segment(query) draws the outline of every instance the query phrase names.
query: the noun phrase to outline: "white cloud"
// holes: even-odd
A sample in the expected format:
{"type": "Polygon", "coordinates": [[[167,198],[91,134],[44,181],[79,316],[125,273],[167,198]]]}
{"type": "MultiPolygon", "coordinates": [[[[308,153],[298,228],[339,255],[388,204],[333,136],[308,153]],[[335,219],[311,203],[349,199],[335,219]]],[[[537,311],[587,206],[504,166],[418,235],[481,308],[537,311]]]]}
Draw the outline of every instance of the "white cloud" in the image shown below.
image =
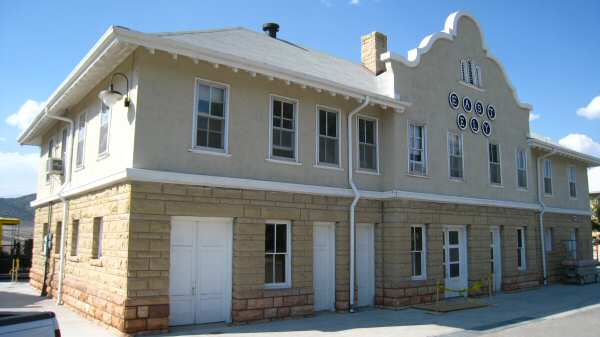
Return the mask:
{"type": "Polygon", "coordinates": [[[0,142],[5,142],[6,140],[6,138],[4,137],[0,137],[0,142]]]}
{"type": "Polygon", "coordinates": [[[358,5],[360,4],[360,0],[350,0],[349,3],[351,5],[358,5]]]}
{"type": "Polygon", "coordinates": [[[26,128],[43,107],[45,102],[38,102],[34,100],[28,99],[19,109],[17,112],[11,115],[6,119],[6,123],[12,126],[15,126],[22,130],[26,128]]]}
{"type": "Polygon", "coordinates": [[[529,116],[529,120],[530,122],[533,121],[540,119],[541,116],[538,114],[536,114],[532,112],[530,112],[529,116]]]}
{"type": "Polygon", "coordinates": [[[332,7],[333,5],[331,1],[327,0],[320,0],[321,4],[327,7],[332,7]]]}
{"type": "Polygon", "coordinates": [[[0,185],[0,197],[10,197],[19,196],[31,193],[35,193],[37,188],[37,182],[39,154],[24,154],[16,152],[0,152],[0,177],[2,177],[2,182],[0,185]]]}
{"type": "Polygon", "coordinates": [[[591,100],[589,104],[585,107],[580,108],[576,111],[577,115],[584,117],[591,120],[592,119],[600,119],[600,96],[596,96],[591,100]]]}
{"type": "MultiPolygon", "coordinates": [[[[588,136],[583,134],[569,134],[569,135],[559,140],[559,144],[574,150],[588,154],[593,156],[600,157],[600,143],[596,142],[588,136]]],[[[600,167],[588,169],[588,183],[590,192],[600,192],[600,167]]]]}

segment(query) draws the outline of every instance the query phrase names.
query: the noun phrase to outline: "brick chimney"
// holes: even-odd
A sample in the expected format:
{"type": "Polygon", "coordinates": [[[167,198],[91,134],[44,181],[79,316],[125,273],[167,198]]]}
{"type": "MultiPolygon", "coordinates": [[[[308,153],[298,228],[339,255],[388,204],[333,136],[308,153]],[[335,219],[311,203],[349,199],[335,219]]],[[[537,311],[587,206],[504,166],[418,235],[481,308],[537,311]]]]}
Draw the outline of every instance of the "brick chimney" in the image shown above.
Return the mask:
{"type": "Polygon", "coordinates": [[[378,75],[385,71],[385,64],[380,59],[381,54],[387,52],[387,36],[379,32],[373,32],[361,37],[361,61],[364,66],[376,75],[378,75]]]}

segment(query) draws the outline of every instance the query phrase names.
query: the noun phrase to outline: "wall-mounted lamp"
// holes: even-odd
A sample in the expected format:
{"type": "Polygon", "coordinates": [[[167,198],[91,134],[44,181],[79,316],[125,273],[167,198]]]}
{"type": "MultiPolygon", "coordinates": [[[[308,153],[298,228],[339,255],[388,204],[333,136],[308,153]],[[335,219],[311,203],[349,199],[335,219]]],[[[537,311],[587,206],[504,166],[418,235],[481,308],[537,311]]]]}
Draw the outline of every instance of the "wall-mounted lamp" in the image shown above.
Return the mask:
{"type": "Polygon", "coordinates": [[[118,101],[123,98],[124,95],[120,92],[114,89],[114,77],[118,75],[123,77],[125,79],[127,88],[126,89],[126,93],[124,101],[124,106],[129,108],[130,103],[130,99],[128,95],[129,89],[129,83],[128,78],[125,74],[117,72],[112,75],[110,83],[108,90],[102,90],[98,95],[99,99],[107,106],[111,106],[118,101]]]}

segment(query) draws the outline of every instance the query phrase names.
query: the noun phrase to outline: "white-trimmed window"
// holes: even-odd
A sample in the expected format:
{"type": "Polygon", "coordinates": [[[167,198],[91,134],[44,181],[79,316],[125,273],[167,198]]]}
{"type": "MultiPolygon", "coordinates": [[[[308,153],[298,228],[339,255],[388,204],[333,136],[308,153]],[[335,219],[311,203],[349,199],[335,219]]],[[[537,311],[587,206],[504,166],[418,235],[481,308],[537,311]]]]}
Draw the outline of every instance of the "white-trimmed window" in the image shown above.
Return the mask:
{"type": "Polygon", "coordinates": [[[98,155],[100,156],[108,154],[109,148],[109,132],[110,118],[111,112],[110,108],[101,102],[100,116],[100,125],[99,140],[98,155]]]}
{"type": "Polygon", "coordinates": [[[552,178],[552,164],[551,160],[547,159],[545,159],[543,165],[543,180],[544,194],[548,195],[552,195],[553,193],[552,178]]]}
{"type": "MultiPolygon", "coordinates": [[[[54,158],[54,141],[52,137],[48,142],[48,150],[47,154],[48,160],[54,158]]],[[[50,174],[46,173],[46,182],[49,183],[50,181],[50,174]]],[[[48,165],[46,165],[46,172],[48,169],[48,165]]]]}
{"type": "Polygon", "coordinates": [[[568,242],[567,249],[570,258],[573,259],[577,259],[578,255],[577,256],[578,236],[578,230],[577,228],[573,228],[570,232],[570,238],[568,242]]]}
{"type": "Polygon", "coordinates": [[[271,147],[270,154],[271,158],[290,160],[297,161],[297,101],[276,96],[271,96],[271,147]]]}
{"type": "Polygon", "coordinates": [[[409,123],[408,130],[408,145],[409,159],[408,157],[409,165],[409,174],[424,176],[427,174],[426,153],[426,145],[425,136],[426,138],[425,126],[423,125],[413,123],[409,123]]]}
{"type": "Polygon", "coordinates": [[[526,270],[526,231],[524,227],[520,227],[522,228],[517,228],[517,266],[519,270],[526,270]]]}
{"type": "Polygon", "coordinates": [[[79,220],[73,220],[72,224],[71,235],[70,255],[72,256],[76,256],[78,255],[79,235],[79,220]]]}
{"type": "Polygon", "coordinates": [[[318,134],[317,157],[317,165],[331,166],[338,167],[340,164],[340,116],[339,111],[327,107],[317,106],[317,126],[318,134]]]}
{"type": "Polygon", "coordinates": [[[81,168],[84,164],[85,148],[86,126],[86,113],[84,112],[80,114],[78,119],[77,130],[77,139],[76,162],[76,168],[81,168]]]}
{"type": "Polygon", "coordinates": [[[196,105],[194,113],[194,123],[193,148],[197,149],[221,152],[226,152],[228,140],[227,134],[228,126],[228,86],[201,80],[196,80],[196,105]]]}
{"type": "Polygon", "coordinates": [[[528,184],[527,179],[527,152],[523,149],[518,149],[516,155],[517,182],[517,187],[521,189],[527,189],[528,184]]]}
{"type": "Polygon", "coordinates": [[[467,59],[461,59],[459,65],[460,78],[462,82],[472,85],[481,89],[482,85],[482,71],[480,66],[476,64],[470,59],[466,58],[467,59]]]}
{"type": "Polygon", "coordinates": [[[448,145],[449,167],[449,174],[450,178],[457,179],[463,179],[463,149],[462,134],[450,132],[448,134],[448,145]]]}
{"type": "Polygon", "coordinates": [[[377,148],[378,144],[377,127],[377,120],[364,117],[359,117],[358,120],[359,156],[359,168],[362,169],[377,171],[378,169],[378,159],[377,148]]]}
{"type": "Polygon", "coordinates": [[[414,225],[410,227],[411,231],[411,250],[410,250],[412,269],[412,273],[411,275],[413,279],[426,279],[426,225],[414,225]]]}
{"type": "Polygon", "coordinates": [[[489,161],[489,167],[490,183],[496,185],[501,185],[502,183],[501,175],[500,150],[500,145],[493,143],[489,143],[488,147],[489,161]]]}
{"type": "Polygon", "coordinates": [[[551,228],[545,228],[544,239],[544,244],[546,253],[547,252],[551,252],[553,249],[553,229],[551,228]]]}
{"type": "Polygon", "coordinates": [[[267,221],[265,231],[265,287],[270,288],[289,288],[291,284],[291,223],[288,221],[267,221]]]}
{"type": "Polygon", "coordinates": [[[577,179],[576,174],[576,167],[574,166],[569,166],[568,168],[568,172],[569,192],[569,196],[572,198],[577,198],[577,188],[576,183],[577,179]]]}

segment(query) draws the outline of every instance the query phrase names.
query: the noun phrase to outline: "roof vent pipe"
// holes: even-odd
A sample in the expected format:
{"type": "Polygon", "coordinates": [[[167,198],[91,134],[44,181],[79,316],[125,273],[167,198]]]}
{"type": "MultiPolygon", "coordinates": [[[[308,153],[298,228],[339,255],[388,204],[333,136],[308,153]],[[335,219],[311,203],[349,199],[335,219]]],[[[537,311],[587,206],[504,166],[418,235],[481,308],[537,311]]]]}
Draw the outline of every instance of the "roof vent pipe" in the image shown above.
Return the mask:
{"type": "Polygon", "coordinates": [[[279,25],[276,23],[265,23],[262,28],[264,32],[268,34],[269,36],[273,38],[277,38],[277,33],[279,30],[279,25]]]}

